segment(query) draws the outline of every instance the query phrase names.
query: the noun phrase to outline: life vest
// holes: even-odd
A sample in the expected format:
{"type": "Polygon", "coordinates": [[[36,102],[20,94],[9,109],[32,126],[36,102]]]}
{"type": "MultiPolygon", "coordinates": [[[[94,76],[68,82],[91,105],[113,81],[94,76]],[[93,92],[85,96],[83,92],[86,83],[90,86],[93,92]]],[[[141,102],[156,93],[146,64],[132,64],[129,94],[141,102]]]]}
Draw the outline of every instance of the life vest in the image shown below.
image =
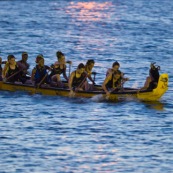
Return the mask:
{"type": "Polygon", "coordinates": [[[75,70],[75,75],[73,79],[72,86],[76,86],[75,87],[79,86],[86,77],[86,73],[82,73],[80,77],[78,79],[76,76],[76,72],[75,70]]]}
{"type": "Polygon", "coordinates": [[[6,77],[9,77],[19,71],[19,69],[17,65],[15,65],[15,69],[11,69],[9,65],[8,70],[6,74],[6,77]]]}
{"type": "Polygon", "coordinates": [[[107,88],[116,88],[121,86],[121,76],[119,79],[115,81],[113,80],[114,76],[114,74],[112,74],[112,76],[111,81],[110,79],[106,85],[107,88]]]}
{"type": "Polygon", "coordinates": [[[47,73],[46,68],[45,66],[41,67],[40,68],[37,64],[35,68],[36,70],[36,72],[34,76],[36,84],[37,83],[39,83],[43,78],[46,74],[47,73]]]}
{"type": "Polygon", "coordinates": [[[6,77],[8,82],[11,82],[20,81],[20,72],[18,71],[20,71],[16,63],[15,68],[16,69],[11,69],[9,65],[8,68],[8,69],[6,73],[6,77]]]}

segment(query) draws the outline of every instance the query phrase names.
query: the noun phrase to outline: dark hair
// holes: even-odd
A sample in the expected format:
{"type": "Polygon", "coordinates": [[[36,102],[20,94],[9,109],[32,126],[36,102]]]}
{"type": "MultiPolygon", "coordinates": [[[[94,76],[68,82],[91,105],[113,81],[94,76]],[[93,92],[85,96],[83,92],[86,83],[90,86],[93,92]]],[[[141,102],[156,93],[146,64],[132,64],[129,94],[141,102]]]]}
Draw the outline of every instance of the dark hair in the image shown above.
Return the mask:
{"type": "Polygon", "coordinates": [[[58,58],[59,59],[63,56],[65,55],[60,51],[58,51],[57,50],[56,55],[58,58]]]}
{"type": "Polygon", "coordinates": [[[84,64],[82,63],[80,63],[77,68],[78,69],[85,68],[84,64]]]}
{"type": "Polygon", "coordinates": [[[89,65],[93,63],[94,65],[95,61],[93,59],[89,59],[86,64],[89,65]]]}
{"type": "Polygon", "coordinates": [[[10,60],[13,58],[15,59],[15,56],[11,54],[7,56],[7,59],[10,60]]]}
{"type": "Polygon", "coordinates": [[[40,55],[37,55],[35,62],[38,63],[41,59],[45,59],[44,58],[42,54],[38,54],[40,55]]]}
{"type": "Polygon", "coordinates": [[[158,82],[160,74],[159,76],[159,74],[160,66],[157,66],[157,68],[154,64],[156,63],[152,63],[150,67],[149,73],[151,74],[155,82],[158,82]]]}
{"type": "Polygon", "coordinates": [[[28,53],[27,52],[23,52],[22,55],[23,56],[24,55],[28,55],[28,53]]]}
{"type": "Polygon", "coordinates": [[[116,61],[112,64],[112,68],[113,67],[116,65],[120,66],[120,64],[116,61]]]}

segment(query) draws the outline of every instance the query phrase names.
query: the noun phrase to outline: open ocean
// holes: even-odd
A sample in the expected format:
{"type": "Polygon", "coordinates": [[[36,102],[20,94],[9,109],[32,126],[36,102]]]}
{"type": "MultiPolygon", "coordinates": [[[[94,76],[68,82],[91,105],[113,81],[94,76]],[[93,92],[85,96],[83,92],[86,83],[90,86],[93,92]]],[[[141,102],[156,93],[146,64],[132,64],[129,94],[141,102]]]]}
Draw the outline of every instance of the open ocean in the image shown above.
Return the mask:
{"type": "Polygon", "coordinates": [[[113,103],[101,100],[97,97],[89,99],[80,98],[76,99],[57,96],[30,95],[24,92],[12,92],[0,91],[0,173],[116,173],[173,173],[173,167],[173,45],[173,4],[171,0],[97,0],[90,1],[69,0],[0,0],[0,57],[6,60],[8,54],[14,54],[17,60],[21,60],[21,53],[26,50],[29,55],[30,73],[35,64],[35,57],[42,52],[45,58],[45,64],[50,65],[56,61],[55,51],[61,50],[66,56],[66,60],[72,60],[73,64],[70,72],[72,72],[80,62],[84,63],[91,58],[96,61],[93,71],[97,72],[96,79],[96,84],[102,84],[107,70],[116,59],[121,65],[120,69],[131,79],[124,85],[128,87],[142,87],[148,74],[151,61],[162,67],[160,73],[169,73],[169,88],[165,95],[157,102],[142,102],[135,100],[127,100],[113,103]]]}

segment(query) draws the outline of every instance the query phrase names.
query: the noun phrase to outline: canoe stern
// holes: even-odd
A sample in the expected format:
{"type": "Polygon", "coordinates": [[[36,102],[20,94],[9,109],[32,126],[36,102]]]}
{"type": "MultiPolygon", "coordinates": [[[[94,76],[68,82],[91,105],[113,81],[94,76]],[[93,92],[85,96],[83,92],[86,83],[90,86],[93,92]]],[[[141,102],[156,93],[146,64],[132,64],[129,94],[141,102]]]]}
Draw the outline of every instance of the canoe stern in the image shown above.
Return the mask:
{"type": "Polygon", "coordinates": [[[137,95],[138,99],[146,101],[155,101],[159,100],[162,96],[168,89],[168,81],[169,79],[168,74],[161,74],[159,78],[159,80],[157,88],[153,89],[152,92],[143,92],[145,93],[139,92],[137,95]]]}

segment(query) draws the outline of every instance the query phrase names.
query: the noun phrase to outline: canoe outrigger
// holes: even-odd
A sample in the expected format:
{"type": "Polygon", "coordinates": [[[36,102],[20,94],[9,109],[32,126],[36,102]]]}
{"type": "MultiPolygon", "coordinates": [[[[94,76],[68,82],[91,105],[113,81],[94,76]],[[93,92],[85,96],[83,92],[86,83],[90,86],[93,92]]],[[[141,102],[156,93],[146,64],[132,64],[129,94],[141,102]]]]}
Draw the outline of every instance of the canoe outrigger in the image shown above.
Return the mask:
{"type": "MultiPolygon", "coordinates": [[[[124,89],[117,92],[112,92],[110,95],[109,99],[112,101],[124,98],[124,99],[127,98],[132,97],[136,98],[140,100],[147,101],[156,101],[160,99],[163,94],[167,91],[168,87],[168,74],[161,74],[159,78],[158,84],[157,88],[156,88],[152,90],[144,90],[140,91],[139,89],[129,88],[122,88],[124,89]]],[[[45,85],[40,86],[39,88],[34,86],[35,85],[27,84],[22,84],[12,83],[0,81],[0,90],[9,91],[26,91],[33,94],[39,94],[57,96],[55,95],[69,97],[69,92],[70,92],[68,88],[62,88],[43,86],[45,85]]],[[[101,88],[101,86],[97,85],[96,84],[95,90],[91,91],[81,91],[75,92],[74,98],[75,97],[79,97],[90,98],[97,95],[101,95],[106,98],[106,94],[105,93],[101,88]]]]}

